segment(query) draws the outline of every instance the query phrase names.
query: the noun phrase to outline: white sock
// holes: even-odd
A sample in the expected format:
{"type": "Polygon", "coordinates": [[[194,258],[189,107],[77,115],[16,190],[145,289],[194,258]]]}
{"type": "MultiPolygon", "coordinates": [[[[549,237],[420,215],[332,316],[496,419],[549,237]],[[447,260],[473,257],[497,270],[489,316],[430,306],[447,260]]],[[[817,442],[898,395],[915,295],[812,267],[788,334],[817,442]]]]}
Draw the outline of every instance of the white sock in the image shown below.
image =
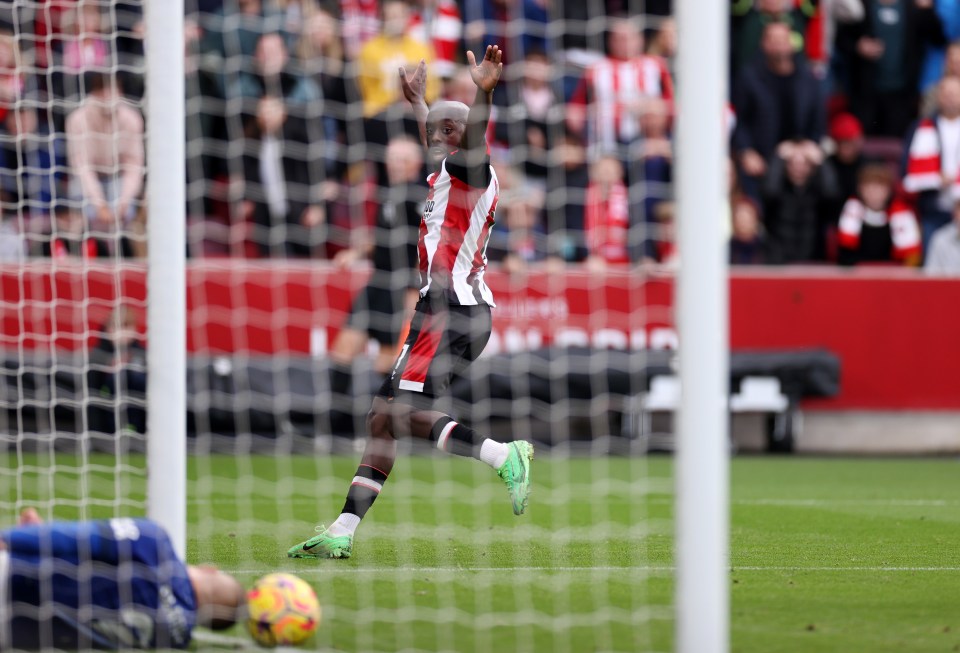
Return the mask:
{"type": "Polygon", "coordinates": [[[482,442],[480,452],[480,460],[495,469],[499,469],[505,462],[509,454],[509,448],[507,444],[497,442],[488,438],[482,442]]]}
{"type": "Polygon", "coordinates": [[[353,536],[361,520],[359,516],[349,513],[342,513],[327,530],[332,536],[337,537],[348,535],[353,536]]]}

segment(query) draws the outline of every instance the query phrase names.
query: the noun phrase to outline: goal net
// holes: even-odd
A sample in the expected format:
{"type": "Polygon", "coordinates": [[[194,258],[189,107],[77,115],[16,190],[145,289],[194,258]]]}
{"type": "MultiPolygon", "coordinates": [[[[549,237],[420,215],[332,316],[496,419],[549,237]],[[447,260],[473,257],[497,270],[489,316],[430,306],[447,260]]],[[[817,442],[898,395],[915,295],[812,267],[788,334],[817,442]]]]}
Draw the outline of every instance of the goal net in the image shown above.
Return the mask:
{"type": "MultiPolygon", "coordinates": [[[[548,2],[188,0],[184,25],[186,98],[169,98],[171,112],[186,106],[187,562],[217,564],[247,587],[266,572],[293,572],[313,585],[324,612],[313,648],[364,651],[665,651],[673,644],[672,470],[668,460],[644,455],[650,447],[670,448],[669,421],[640,410],[652,378],[674,376],[673,274],[677,267],[672,186],[673,57],[677,39],[668,1],[548,2]],[[420,146],[416,120],[400,92],[399,67],[412,77],[421,57],[426,63],[425,100],[474,103],[476,89],[463,53],[501,43],[505,60],[486,135],[497,188],[496,227],[461,239],[487,245],[486,284],[496,304],[489,330],[475,318],[469,337],[489,341],[472,366],[437,357],[456,372],[431,407],[493,442],[532,441],[536,454],[529,472],[533,488],[525,514],[514,516],[508,489],[489,462],[439,451],[437,439],[400,437],[388,480],[367,478],[359,465],[369,429],[368,412],[416,323],[420,218],[436,209],[434,164],[420,146]],[[356,485],[383,488],[356,530],[349,560],[288,559],[287,550],[338,520],[356,485]]],[[[147,322],[147,222],[171,219],[146,212],[145,189],[162,171],[146,167],[145,99],[152,89],[144,54],[144,0],[17,0],[0,13],[0,129],[3,223],[0,233],[0,345],[4,363],[0,399],[0,517],[10,526],[24,507],[35,507],[46,521],[145,516],[148,475],[165,474],[146,455],[147,443],[170,435],[147,430],[147,395],[164,392],[146,366],[146,353],[169,322],[147,322]]],[[[239,625],[212,645],[246,645],[251,639],[239,625]]],[[[470,277],[466,303],[486,303],[481,284],[470,277]]]]}

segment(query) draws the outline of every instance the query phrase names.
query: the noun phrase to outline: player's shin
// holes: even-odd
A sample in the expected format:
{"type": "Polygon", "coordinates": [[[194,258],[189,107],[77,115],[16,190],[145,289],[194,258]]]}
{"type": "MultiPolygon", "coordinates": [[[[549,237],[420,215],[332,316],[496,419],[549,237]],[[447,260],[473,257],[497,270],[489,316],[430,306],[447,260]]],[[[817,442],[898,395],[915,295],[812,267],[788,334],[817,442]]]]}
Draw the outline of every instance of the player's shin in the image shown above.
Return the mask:
{"type": "Polygon", "coordinates": [[[349,488],[343,508],[338,518],[328,529],[331,535],[337,536],[346,535],[353,536],[361,520],[377,498],[389,475],[382,470],[362,462],[358,468],[349,488]]]}

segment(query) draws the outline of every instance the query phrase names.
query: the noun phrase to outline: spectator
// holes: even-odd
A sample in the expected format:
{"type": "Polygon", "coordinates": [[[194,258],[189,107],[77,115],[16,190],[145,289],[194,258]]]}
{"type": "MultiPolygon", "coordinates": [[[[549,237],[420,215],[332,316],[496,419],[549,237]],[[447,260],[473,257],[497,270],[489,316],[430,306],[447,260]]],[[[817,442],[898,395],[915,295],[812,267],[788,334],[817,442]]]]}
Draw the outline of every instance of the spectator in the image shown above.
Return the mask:
{"type": "Polygon", "coordinates": [[[410,137],[400,136],[388,143],[386,162],[390,185],[380,189],[381,202],[372,238],[363,238],[351,248],[341,250],[334,258],[334,264],[347,270],[358,260],[371,258],[374,271],[366,287],[355,299],[347,322],[334,341],[331,356],[336,365],[347,366],[364,350],[368,337],[379,342],[379,352],[374,367],[377,372],[384,375],[389,373],[395,361],[403,322],[415,302],[420,287],[416,248],[427,189],[422,178],[423,156],[421,145],[410,137]]]}
{"type": "Polygon", "coordinates": [[[938,229],[932,236],[926,258],[925,271],[930,275],[960,276],[960,200],[954,204],[952,212],[952,222],[938,229]]]}
{"type": "Polygon", "coordinates": [[[82,209],[95,238],[121,239],[119,243],[112,243],[109,248],[115,255],[122,246],[125,253],[130,253],[125,238],[128,223],[134,218],[144,179],[144,123],[140,113],[123,101],[118,82],[108,75],[93,73],[85,77],[89,93],[80,106],[71,113],[66,122],[68,161],[73,174],[71,196],[82,203],[82,209]]]}
{"type": "Polygon", "coordinates": [[[839,222],[840,264],[845,265],[872,262],[898,262],[908,265],[918,265],[921,253],[921,238],[915,215],[908,205],[896,197],[895,179],[888,167],[880,164],[869,164],[862,169],[859,176],[857,194],[849,199],[844,206],[839,222]]]}
{"type": "Polygon", "coordinates": [[[279,33],[269,33],[260,37],[254,55],[253,69],[240,75],[237,89],[232,93],[232,97],[240,97],[248,99],[257,99],[267,95],[281,97],[291,104],[302,106],[319,99],[319,92],[312,80],[306,78],[292,67],[285,40],[279,33]]]}
{"type": "Polygon", "coordinates": [[[862,128],[856,117],[848,113],[840,113],[830,121],[829,135],[834,143],[834,152],[827,158],[836,173],[840,196],[845,199],[853,196],[857,190],[859,172],[864,163],[863,149],[864,141],[862,128]]]}
{"type": "Polygon", "coordinates": [[[770,23],[781,23],[788,29],[792,55],[802,55],[807,23],[814,14],[817,4],[816,0],[802,0],[798,3],[794,0],[731,0],[731,35],[730,39],[732,60],[731,77],[736,78],[749,66],[753,63],[762,47],[763,34],[770,23]]]}
{"type": "Polygon", "coordinates": [[[383,150],[391,138],[404,133],[419,139],[419,129],[408,104],[404,100],[397,81],[399,67],[414,70],[421,60],[427,62],[426,101],[429,105],[437,98],[438,84],[432,65],[433,55],[429,45],[417,40],[406,33],[411,14],[409,4],[400,0],[386,0],[383,4],[383,24],[381,34],[369,40],[362,48],[357,60],[357,82],[363,105],[365,141],[368,147],[364,159],[375,163],[377,183],[384,185],[388,183],[383,162],[383,150]]]}
{"type": "Polygon", "coordinates": [[[586,189],[589,183],[589,173],[585,148],[579,136],[566,131],[556,139],[554,148],[548,153],[550,164],[548,168],[545,203],[549,249],[550,254],[571,262],[581,262],[587,255],[584,225],[586,189]]]}
{"type": "MultiPolygon", "coordinates": [[[[389,109],[403,106],[403,98],[397,82],[397,71],[401,65],[413,70],[421,59],[426,62],[428,71],[432,71],[433,54],[429,45],[406,33],[411,14],[409,5],[401,0],[386,0],[383,5],[383,25],[381,34],[369,40],[362,48],[357,59],[358,83],[363,103],[363,113],[365,117],[372,118],[381,114],[389,109]]],[[[426,102],[432,103],[437,96],[437,78],[430,72],[427,82],[426,102]]]]}
{"type": "Polygon", "coordinates": [[[677,245],[676,222],[676,208],[673,201],[661,201],[653,208],[653,216],[657,226],[656,243],[656,263],[664,270],[677,270],[680,262],[677,245]]]}
{"type": "Polygon", "coordinates": [[[779,144],[793,140],[802,140],[812,148],[822,138],[824,105],[819,84],[806,65],[794,56],[790,29],[785,23],[775,22],[765,26],[761,43],[762,58],[744,69],[735,87],[734,99],[737,121],[733,137],[733,147],[743,174],[755,181],[765,174],[768,160],[776,153],[779,144]]]}
{"type": "Polygon", "coordinates": [[[624,169],[618,157],[606,155],[597,159],[592,165],[590,171],[590,181],[586,191],[585,222],[585,232],[588,255],[587,264],[596,269],[602,269],[610,265],[629,263],[631,259],[629,246],[630,226],[630,215],[627,188],[624,182],[624,169]]]}
{"type": "Polygon", "coordinates": [[[18,219],[15,215],[10,215],[4,214],[0,216],[0,263],[19,263],[25,258],[26,252],[26,242],[21,231],[18,219]]]}
{"type": "Polygon", "coordinates": [[[69,202],[57,201],[51,208],[53,219],[51,232],[48,239],[44,241],[41,251],[43,255],[59,260],[63,260],[72,257],[94,258],[108,253],[102,243],[92,239],[85,238],[83,213],[71,206],[69,202]]]}
{"type": "MultiPolygon", "coordinates": [[[[654,207],[668,200],[672,195],[673,149],[669,133],[670,113],[668,104],[664,101],[651,100],[641,120],[641,125],[645,136],[641,142],[640,158],[642,165],[643,183],[631,186],[631,207],[636,203],[636,191],[640,189],[644,218],[650,235],[658,223],[654,214],[654,207]]],[[[645,236],[644,257],[659,259],[654,241],[645,236]]]]}
{"type": "Polygon", "coordinates": [[[527,54],[521,67],[522,75],[518,82],[506,85],[504,92],[495,96],[497,107],[494,132],[496,141],[506,145],[509,153],[519,159],[512,162],[517,165],[522,165],[524,173],[529,177],[542,181],[547,173],[547,153],[552,147],[558,132],[562,127],[563,112],[561,99],[552,86],[553,74],[549,59],[542,52],[532,52],[527,54]]]}
{"type": "Polygon", "coordinates": [[[35,80],[26,76],[24,72],[25,68],[17,40],[12,33],[0,31],[0,121],[5,120],[8,111],[12,109],[17,102],[32,92],[35,80]]]}
{"type": "Polygon", "coordinates": [[[674,18],[670,17],[666,17],[660,21],[656,29],[650,30],[646,45],[646,55],[656,57],[671,64],[675,58],[677,53],[677,39],[676,22],[674,18]]]}
{"type": "Polygon", "coordinates": [[[330,354],[330,385],[334,395],[329,414],[331,433],[352,435],[361,431],[353,422],[356,412],[352,405],[355,396],[352,369],[354,359],[364,351],[369,340],[377,341],[378,349],[373,368],[381,377],[389,374],[395,362],[404,324],[409,318],[419,295],[419,281],[417,244],[420,224],[427,192],[422,176],[423,152],[420,143],[406,136],[400,136],[390,141],[387,147],[386,163],[389,186],[378,188],[380,202],[372,238],[363,230],[354,230],[354,243],[352,247],[338,251],[333,262],[346,273],[356,261],[371,258],[373,272],[367,284],[354,299],[346,322],[336,336],[330,354]]]}
{"type": "Polygon", "coordinates": [[[610,152],[621,151],[642,137],[641,118],[651,98],[673,101],[673,84],[663,59],[642,54],[642,37],[638,27],[631,19],[615,19],[610,29],[608,44],[608,56],[589,68],[573,96],[567,111],[567,125],[574,132],[583,133],[586,126],[588,144],[597,151],[610,152]]]}
{"type": "Polygon", "coordinates": [[[497,166],[497,175],[501,185],[501,198],[499,205],[497,223],[491,231],[487,252],[489,260],[500,263],[504,270],[511,273],[520,273],[526,270],[528,264],[544,260],[547,254],[546,237],[540,218],[543,202],[542,194],[535,186],[531,186],[518,171],[507,166],[497,166]]]}
{"type": "Polygon", "coordinates": [[[924,95],[921,107],[921,117],[928,117],[937,112],[937,99],[939,87],[939,80],[948,77],[956,77],[960,78],[960,41],[955,41],[948,46],[946,50],[943,66],[935,82],[931,87],[927,89],[924,95]]]}
{"type": "Polygon", "coordinates": [[[455,0],[418,0],[414,3],[410,23],[406,32],[419,41],[432,44],[435,59],[433,66],[435,73],[441,78],[451,76],[456,68],[458,55],[462,50],[461,43],[463,24],[459,8],[455,0]]]}
{"type": "Polygon", "coordinates": [[[145,409],[147,380],[146,353],[142,337],[138,329],[137,314],[127,306],[118,306],[100,329],[100,336],[90,356],[90,366],[87,373],[87,383],[92,392],[99,393],[99,400],[91,402],[87,407],[90,431],[113,434],[122,428],[128,428],[144,434],[146,427],[146,413],[145,409]]]}
{"type": "Polygon", "coordinates": [[[339,0],[344,45],[347,60],[355,60],[359,55],[362,48],[366,43],[380,34],[381,30],[380,10],[381,0],[339,0]]]}
{"type": "Polygon", "coordinates": [[[864,0],[865,15],[862,21],[841,26],[837,33],[837,48],[845,56],[849,69],[849,95],[852,112],[858,117],[868,135],[901,137],[911,122],[917,118],[920,68],[925,47],[946,45],[942,27],[931,0],[864,0]]]}
{"type": "Polygon", "coordinates": [[[504,63],[521,60],[530,51],[549,52],[549,43],[547,38],[548,10],[551,3],[547,0],[474,0],[463,3],[464,37],[466,47],[475,51],[483,51],[486,45],[492,43],[502,44],[505,54],[504,63]],[[519,25],[523,25],[521,31],[514,28],[519,25]]]}
{"type": "Polygon", "coordinates": [[[66,72],[76,77],[90,70],[106,71],[111,62],[111,48],[104,32],[104,18],[99,5],[91,2],[80,2],[64,16],[61,26],[70,36],[63,44],[62,65],[66,72]]]}
{"type": "MultiPolygon", "coordinates": [[[[946,59],[946,51],[942,45],[928,45],[924,54],[920,75],[920,92],[925,95],[931,91],[939,80],[945,73],[946,59]]],[[[943,30],[945,40],[950,43],[960,39],[960,0],[933,0],[935,9],[943,30]]]]}
{"type": "Polygon", "coordinates": [[[826,260],[826,240],[831,203],[836,201],[838,192],[835,176],[828,162],[824,162],[820,148],[807,141],[787,141],[778,146],[777,154],[771,161],[763,187],[765,229],[767,236],[769,262],[781,264],[826,260]]]}
{"type": "Polygon", "coordinates": [[[744,196],[739,196],[733,199],[731,210],[732,222],[732,231],[729,248],[730,256],[729,260],[731,265],[753,265],[766,263],[766,243],[760,218],[758,205],[751,198],[744,196]]]}
{"type": "MultiPolygon", "coordinates": [[[[22,231],[32,241],[36,241],[39,235],[49,230],[49,212],[56,195],[57,183],[66,167],[66,163],[61,140],[51,135],[48,129],[41,125],[36,110],[25,104],[18,110],[9,111],[4,122],[5,129],[0,133],[0,201],[4,215],[14,218],[22,231]]],[[[34,242],[30,242],[31,253],[40,253],[34,242]]]]}
{"type": "Polygon", "coordinates": [[[319,228],[326,221],[325,164],[322,158],[322,135],[313,131],[318,125],[307,120],[307,106],[319,96],[311,81],[291,70],[285,43],[280,34],[264,34],[258,43],[255,62],[256,74],[241,77],[241,94],[245,99],[245,109],[242,118],[245,138],[243,162],[244,178],[243,217],[254,222],[257,232],[255,238],[262,255],[291,256],[310,256],[314,246],[321,240],[319,228]]]}
{"type": "Polygon", "coordinates": [[[235,86],[237,74],[249,71],[250,64],[253,60],[261,35],[272,33],[284,35],[285,16],[272,0],[224,0],[222,8],[214,14],[201,13],[198,17],[203,36],[201,47],[204,57],[205,67],[218,73],[220,89],[218,95],[225,98],[228,90],[235,86]]]}
{"type": "Polygon", "coordinates": [[[223,99],[219,94],[220,75],[202,66],[199,48],[202,34],[199,24],[189,15],[184,22],[186,114],[187,160],[187,216],[201,219],[214,213],[211,190],[213,180],[226,175],[227,164],[223,153],[227,139],[223,99]]]}
{"type": "Polygon", "coordinates": [[[945,77],[938,85],[937,96],[938,113],[931,117],[920,120],[908,139],[909,144],[903,186],[907,192],[918,194],[917,209],[920,219],[925,251],[932,233],[949,222],[955,197],[960,188],[960,107],[960,77],[945,77]]]}
{"type": "MultiPolygon", "coordinates": [[[[820,2],[817,6],[815,12],[807,26],[805,54],[819,79],[825,77],[829,71],[832,57],[834,53],[834,44],[837,25],[862,20],[864,15],[864,8],[861,0],[833,0],[827,3],[820,2]]],[[[837,66],[836,72],[842,73],[842,66],[837,66]]]]}
{"type": "Polygon", "coordinates": [[[316,9],[307,17],[298,51],[299,58],[304,63],[306,72],[318,89],[323,99],[323,120],[332,122],[332,132],[339,140],[345,140],[348,134],[347,127],[353,104],[358,101],[359,95],[352,76],[348,73],[340,30],[340,22],[330,13],[322,9],[316,9]]]}

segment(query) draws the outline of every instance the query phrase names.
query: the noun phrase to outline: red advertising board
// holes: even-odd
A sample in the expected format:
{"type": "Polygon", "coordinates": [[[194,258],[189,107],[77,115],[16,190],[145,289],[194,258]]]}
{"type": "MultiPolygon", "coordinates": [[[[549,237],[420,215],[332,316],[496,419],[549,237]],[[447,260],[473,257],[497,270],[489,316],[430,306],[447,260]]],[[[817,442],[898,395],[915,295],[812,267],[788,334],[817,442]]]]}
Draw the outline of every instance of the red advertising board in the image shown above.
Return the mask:
{"type": "MultiPolygon", "coordinates": [[[[731,344],[734,349],[788,349],[823,347],[836,353],[842,360],[842,394],[834,399],[808,403],[808,409],[960,409],[960,301],[960,280],[928,279],[913,271],[879,270],[844,273],[814,269],[735,271],[731,281],[731,344]]],[[[188,350],[194,353],[323,354],[349,309],[352,296],[366,280],[366,271],[342,272],[322,263],[192,262],[188,270],[188,350]]],[[[486,277],[498,300],[489,352],[514,351],[545,346],[591,345],[599,347],[664,349],[678,346],[672,312],[673,280],[627,272],[600,274],[571,270],[559,273],[536,272],[520,277],[492,271],[486,277]]],[[[19,266],[0,266],[0,348],[7,350],[87,347],[117,301],[145,307],[146,285],[143,265],[60,264],[38,261],[19,266]]]]}

